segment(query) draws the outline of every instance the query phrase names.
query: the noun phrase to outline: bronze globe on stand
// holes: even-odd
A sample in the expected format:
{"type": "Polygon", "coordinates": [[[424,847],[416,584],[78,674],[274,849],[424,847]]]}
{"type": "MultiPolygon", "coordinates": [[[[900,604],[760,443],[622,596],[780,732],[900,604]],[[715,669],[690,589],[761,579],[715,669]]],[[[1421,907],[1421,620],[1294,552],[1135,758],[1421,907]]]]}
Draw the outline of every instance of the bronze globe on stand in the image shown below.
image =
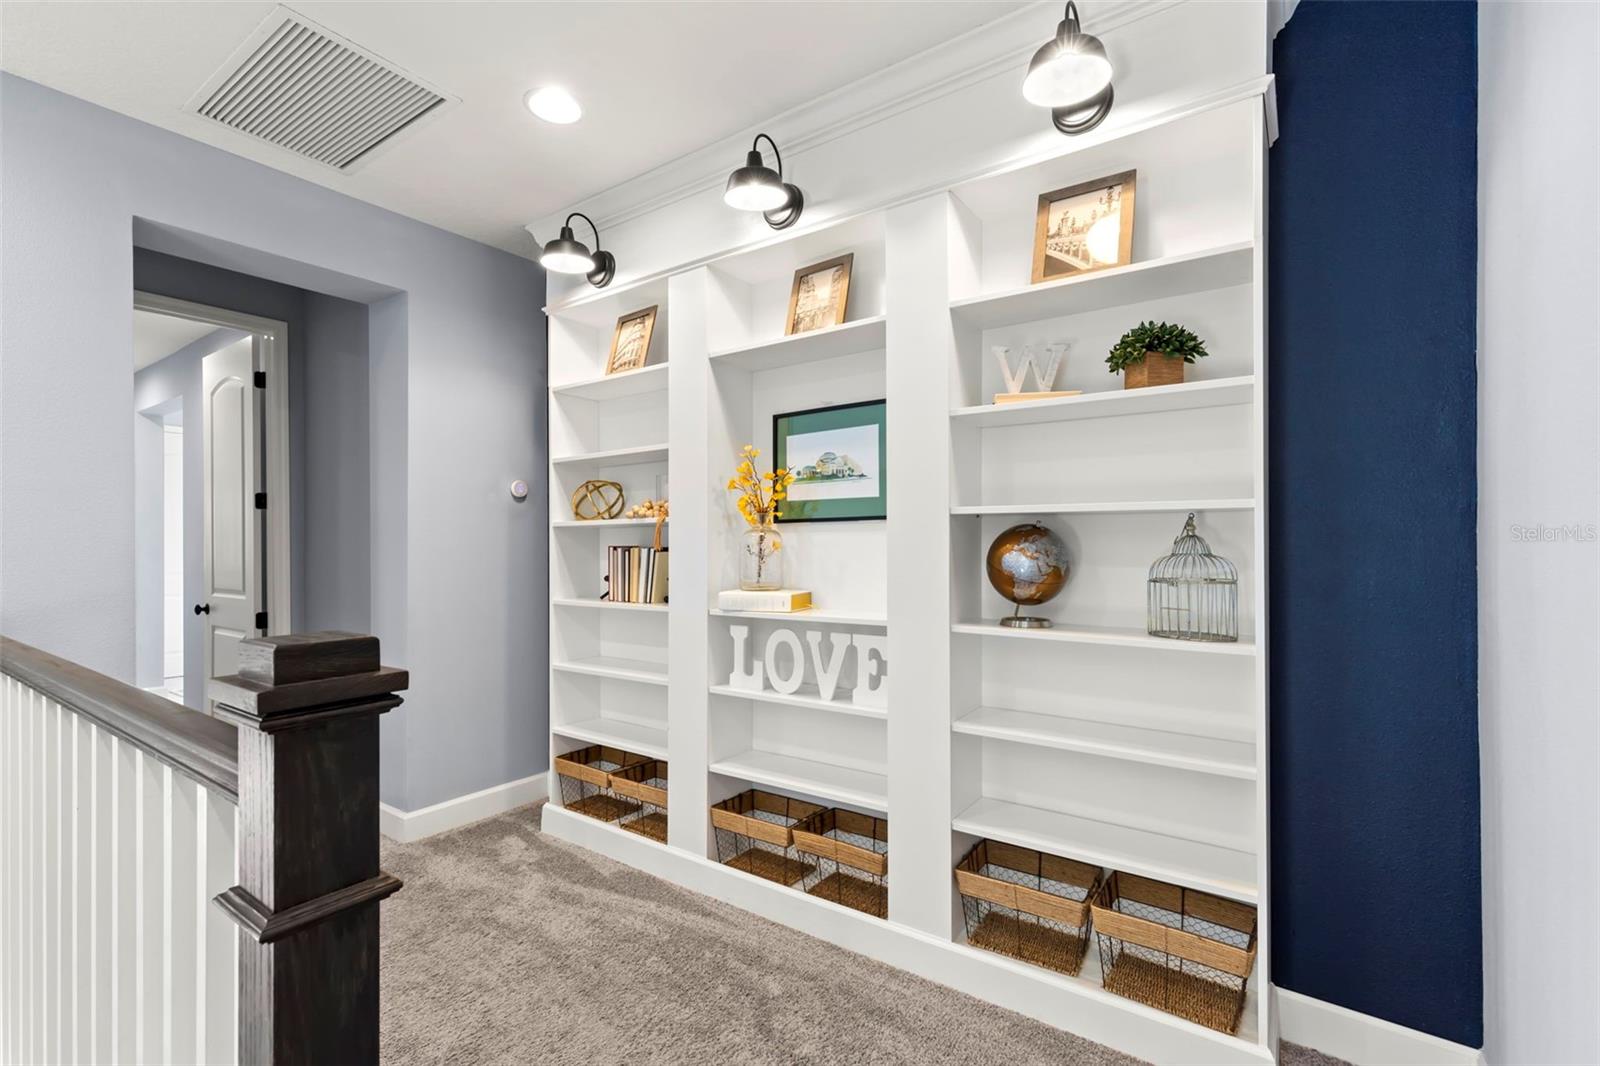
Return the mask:
{"type": "Polygon", "coordinates": [[[1000,620],[1000,625],[1017,628],[1049,628],[1053,624],[1048,618],[1020,615],[1022,607],[1036,607],[1049,601],[1061,592],[1070,574],[1070,565],[1064,543],[1051,529],[1035,523],[1025,523],[1005,529],[993,540],[986,557],[986,570],[989,581],[998,593],[1016,605],[1013,615],[1000,620]]]}

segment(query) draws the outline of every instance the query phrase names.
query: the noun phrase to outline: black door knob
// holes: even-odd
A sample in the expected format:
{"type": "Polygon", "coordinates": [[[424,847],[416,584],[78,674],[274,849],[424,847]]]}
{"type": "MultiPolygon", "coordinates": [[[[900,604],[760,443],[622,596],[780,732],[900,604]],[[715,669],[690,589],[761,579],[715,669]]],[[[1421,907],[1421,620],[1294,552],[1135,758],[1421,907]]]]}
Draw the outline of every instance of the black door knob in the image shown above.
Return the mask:
{"type": "Polygon", "coordinates": [[[199,604],[194,605],[193,611],[196,615],[209,614],[211,610],[211,605],[208,603],[203,605],[199,604]]]}

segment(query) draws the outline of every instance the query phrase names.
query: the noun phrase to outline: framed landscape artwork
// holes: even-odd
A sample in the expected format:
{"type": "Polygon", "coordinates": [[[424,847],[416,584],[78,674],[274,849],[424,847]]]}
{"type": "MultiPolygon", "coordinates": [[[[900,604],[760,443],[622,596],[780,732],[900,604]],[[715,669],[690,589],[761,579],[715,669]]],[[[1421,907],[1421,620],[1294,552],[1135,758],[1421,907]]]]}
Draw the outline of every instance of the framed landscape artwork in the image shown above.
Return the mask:
{"type": "Polygon", "coordinates": [[[852,253],[802,268],[795,273],[785,333],[791,335],[841,324],[845,319],[853,258],[852,253]]]}
{"type": "Polygon", "coordinates": [[[646,364],[658,305],[622,316],[618,320],[605,369],[606,375],[638,369],[646,364]]]}
{"type": "Polygon", "coordinates": [[[790,469],[795,475],[778,520],[782,522],[803,522],[886,519],[886,402],[879,400],[774,415],[774,462],[777,467],[790,469]]]}
{"type": "Polygon", "coordinates": [[[1038,199],[1032,281],[1037,283],[1130,263],[1135,203],[1136,171],[1128,171],[1041,194],[1038,199]]]}

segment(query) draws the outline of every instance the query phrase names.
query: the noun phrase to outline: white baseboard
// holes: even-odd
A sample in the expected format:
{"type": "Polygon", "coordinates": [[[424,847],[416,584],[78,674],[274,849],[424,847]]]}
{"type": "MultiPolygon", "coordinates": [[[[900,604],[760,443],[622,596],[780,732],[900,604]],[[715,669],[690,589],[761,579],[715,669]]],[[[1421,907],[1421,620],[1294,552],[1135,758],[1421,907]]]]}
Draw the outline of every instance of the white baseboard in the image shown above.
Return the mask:
{"type": "Polygon", "coordinates": [[[1295,992],[1274,987],[1279,1036],[1282,1040],[1307,1047],[1360,1066],[1480,1066],[1485,1061],[1480,1050],[1461,1045],[1295,992]]]}
{"type": "Polygon", "coordinates": [[[412,811],[402,811],[388,804],[380,803],[380,832],[396,842],[407,843],[466,825],[546,798],[548,794],[548,774],[540,773],[412,811]]]}

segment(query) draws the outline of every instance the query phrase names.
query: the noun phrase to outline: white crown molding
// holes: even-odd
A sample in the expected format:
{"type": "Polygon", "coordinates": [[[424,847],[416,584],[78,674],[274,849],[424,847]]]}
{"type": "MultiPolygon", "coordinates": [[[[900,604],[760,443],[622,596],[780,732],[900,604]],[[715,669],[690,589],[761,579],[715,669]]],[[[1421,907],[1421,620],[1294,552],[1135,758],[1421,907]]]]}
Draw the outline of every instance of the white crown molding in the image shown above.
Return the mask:
{"type": "MultiPolygon", "coordinates": [[[[1012,70],[1019,79],[1027,58],[1049,36],[1060,16],[1057,0],[1039,0],[937,46],[733,135],[638,175],[526,226],[531,235],[553,235],[571,210],[583,210],[603,232],[720,185],[747,150],[754,134],[765,131],[774,137],[784,155],[786,179],[793,171],[799,184],[804,185],[803,169],[795,167],[807,152],[915,107],[1012,70]]],[[[1130,0],[1112,5],[1101,0],[1083,23],[1085,30],[1101,36],[1175,6],[1187,0],[1130,0]]]]}

